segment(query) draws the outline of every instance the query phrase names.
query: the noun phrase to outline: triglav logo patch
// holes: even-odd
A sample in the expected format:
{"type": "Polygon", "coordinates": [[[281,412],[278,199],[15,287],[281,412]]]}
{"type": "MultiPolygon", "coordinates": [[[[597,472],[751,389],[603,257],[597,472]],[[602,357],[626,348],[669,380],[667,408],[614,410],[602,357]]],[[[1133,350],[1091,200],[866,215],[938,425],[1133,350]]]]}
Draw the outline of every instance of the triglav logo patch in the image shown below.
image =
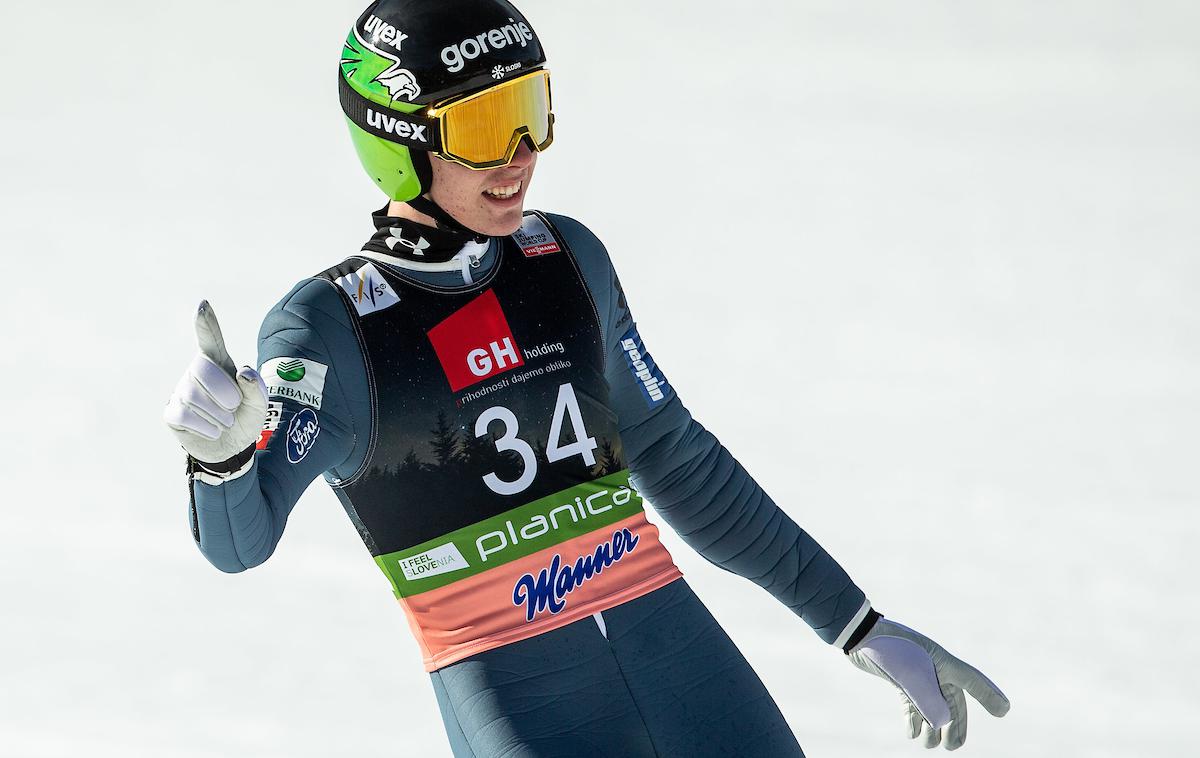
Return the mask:
{"type": "Polygon", "coordinates": [[[447,318],[428,332],[428,337],[434,348],[451,388],[454,392],[523,365],[524,361],[494,290],[488,290],[447,318]]]}

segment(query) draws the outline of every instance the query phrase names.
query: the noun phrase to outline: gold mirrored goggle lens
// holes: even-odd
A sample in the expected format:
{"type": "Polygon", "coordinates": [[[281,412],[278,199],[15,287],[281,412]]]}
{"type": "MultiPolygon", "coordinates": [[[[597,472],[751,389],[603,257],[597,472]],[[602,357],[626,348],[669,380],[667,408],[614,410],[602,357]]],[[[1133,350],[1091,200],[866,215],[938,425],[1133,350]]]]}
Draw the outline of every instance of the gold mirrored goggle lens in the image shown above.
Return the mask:
{"type": "Polygon", "coordinates": [[[430,109],[429,115],[441,122],[441,153],[446,157],[473,168],[490,168],[505,165],[511,161],[523,136],[528,134],[536,149],[542,151],[553,142],[553,122],[548,71],[540,70],[440,107],[430,109]]]}

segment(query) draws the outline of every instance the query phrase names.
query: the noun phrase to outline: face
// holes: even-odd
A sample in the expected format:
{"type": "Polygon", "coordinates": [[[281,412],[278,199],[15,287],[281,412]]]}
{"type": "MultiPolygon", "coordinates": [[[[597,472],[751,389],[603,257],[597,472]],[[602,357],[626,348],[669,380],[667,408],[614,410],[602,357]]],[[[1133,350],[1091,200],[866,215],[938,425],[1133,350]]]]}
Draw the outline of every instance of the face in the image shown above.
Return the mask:
{"type": "Polygon", "coordinates": [[[431,164],[433,177],[431,198],[457,221],[473,231],[489,236],[508,236],[521,226],[524,198],[537,161],[537,155],[523,139],[512,161],[506,166],[484,170],[476,170],[432,156],[431,164]]]}

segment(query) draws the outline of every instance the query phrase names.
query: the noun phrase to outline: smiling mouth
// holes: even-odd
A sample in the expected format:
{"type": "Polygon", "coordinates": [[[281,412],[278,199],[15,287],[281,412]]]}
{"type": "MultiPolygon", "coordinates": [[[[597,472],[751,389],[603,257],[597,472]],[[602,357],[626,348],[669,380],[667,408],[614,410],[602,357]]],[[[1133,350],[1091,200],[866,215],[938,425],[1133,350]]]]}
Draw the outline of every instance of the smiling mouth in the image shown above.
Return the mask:
{"type": "Polygon", "coordinates": [[[519,195],[523,187],[523,181],[518,181],[514,183],[490,188],[482,193],[487,197],[499,200],[507,200],[519,195]]]}

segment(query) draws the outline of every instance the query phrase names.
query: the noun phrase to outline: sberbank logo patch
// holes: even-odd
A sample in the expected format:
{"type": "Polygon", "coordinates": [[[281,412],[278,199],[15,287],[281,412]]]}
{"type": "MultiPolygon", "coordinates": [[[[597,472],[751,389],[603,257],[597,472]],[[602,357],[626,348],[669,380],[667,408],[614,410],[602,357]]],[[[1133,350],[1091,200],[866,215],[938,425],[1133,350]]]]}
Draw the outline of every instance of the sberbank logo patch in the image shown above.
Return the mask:
{"type": "Polygon", "coordinates": [[[292,357],[279,357],[267,361],[260,367],[260,373],[266,382],[269,395],[291,400],[320,410],[325,380],[328,367],[324,364],[308,359],[292,357]]]}
{"type": "Polygon", "coordinates": [[[282,379],[289,382],[297,382],[302,380],[306,373],[303,361],[298,359],[294,359],[281,364],[276,367],[276,373],[282,379]]]}

